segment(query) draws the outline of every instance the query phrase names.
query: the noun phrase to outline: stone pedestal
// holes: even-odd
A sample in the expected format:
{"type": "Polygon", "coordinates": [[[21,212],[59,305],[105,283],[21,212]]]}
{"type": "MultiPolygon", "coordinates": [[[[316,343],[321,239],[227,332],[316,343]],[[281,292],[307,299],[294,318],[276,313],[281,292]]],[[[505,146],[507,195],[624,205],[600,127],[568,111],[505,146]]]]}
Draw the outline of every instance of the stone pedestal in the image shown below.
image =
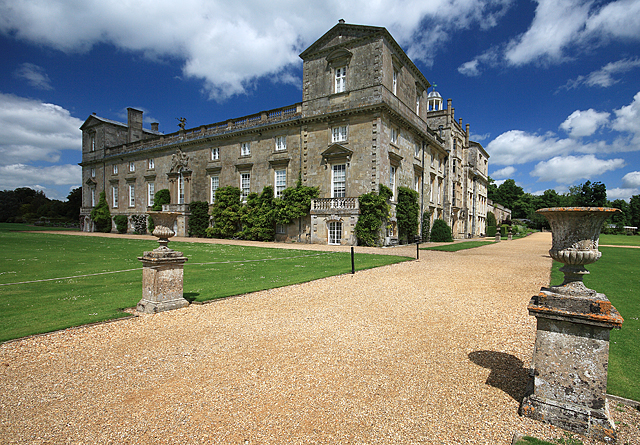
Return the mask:
{"type": "Polygon", "coordinates": [[[574,298],[544,290],[531,299],[528,309],[530,314],[537,318],[537,329],[532,368],[533,372],[533,381],[520,409],[522,415],[613,444],[616,437],[615,428],[609,412],[606,396],[610,330],[621,326],[623,320],[604,294],[596,294],[595,298],[574,298]]]}
{"type": "Polygon", "coordinates": [[[183,267],[188,258],[184,257],[182,253],[168,248],[168,238],[174,235],[172,231],[162,226],[157,226],[153,234],[159,237],[160,247],[149,252],[144,252],[143,256],[138,258],[143,264],[143,282],[142,297],[137,306],[137,311],[145,313],[155,313],[184,307],[190,304],[183,296],[183,267]]]}
{"type": "Polygon", "coordinates": [[[586,287],[583,282],[583,276],[589,273],[583,265],[597,261],[601,255],[598,249],[600,228],[607,218],[619,210],[598,208],[554,208],[539,210],[549,221],[553,234],[553,245],[549,253],[552,258],[566,265],[560,269],[566,276],[562,285],[541,289],[540,293],[532,298],[528,307],[529,314],[537,318],[537,330],[532,365],[532,381],[520,408],[520,414],[544,422],[609,443],[616,443],[615,427],[609,412],[606,396],[609,348],[609,336],[611,329],[621,327],[623,320],[606,296],[586,287]]]}

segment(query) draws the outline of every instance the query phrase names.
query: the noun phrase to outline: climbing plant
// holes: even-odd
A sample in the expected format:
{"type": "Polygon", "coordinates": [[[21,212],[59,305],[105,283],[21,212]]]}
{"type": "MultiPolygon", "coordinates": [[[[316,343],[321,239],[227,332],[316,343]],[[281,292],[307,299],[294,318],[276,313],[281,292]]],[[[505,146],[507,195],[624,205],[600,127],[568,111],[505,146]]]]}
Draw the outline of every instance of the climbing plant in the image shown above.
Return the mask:
{"type": "Polygon", "coordinates": [[[393,194],[390,188],[380,184],[378,194],[374,191],[366,194],[361,195],[358,199],[359,200],[360,214],[355,230],[359,245],[368,246],[380,246],[382,238],[381,233],[389,217],[390,206],[389,201],[393,194]]]}
{"type": "Polygon", "coordinates": [[[244,206],[241,217],[242,227],[241,237],[248,240],[267,241],[273,241],[275,238],[275,207],[273,187],[267,185],[259,195],[255,193],[250,194],[247,199],[247,204],[244,206]]]}
{"type": "Polygon", "coordinates": [[[188,222],[188,228],[189,236],[194,237],[205,237],[207,228],[209,227],[209,204],[204,201],[192,201],[189,206],[190,214],[188,222]]]}
{"type": "Polygon", "coordinates": [[[106,194],[103,190],[100,194],[99,201],[96,207],[92,210],[90,215],[95,225],[97,231],[107,233],[111,232],[112,227],[112,223],[111,216],[108,205],[106,201],[106,194]]]}
{"type": "Polygon", "coordinates": [[[228,186],[219,188],[216,190],[216,200],[211,210],[211,214],[213,218],[213,226],[206,229],[205,233],[207,237],[218,238],[231,238],[239,236],[242,206],[241,197],[241,191],[238,187],[228,186]]]}
{"type": "Polygon", "coordinates": [[[396,207],[396,215],[400,242],[403,243],[413,242],[413,238],[418,233],[420,210],[418,202],[419,195],[415,190],[405,187],[398,187],[398,199],[396,207]]]}

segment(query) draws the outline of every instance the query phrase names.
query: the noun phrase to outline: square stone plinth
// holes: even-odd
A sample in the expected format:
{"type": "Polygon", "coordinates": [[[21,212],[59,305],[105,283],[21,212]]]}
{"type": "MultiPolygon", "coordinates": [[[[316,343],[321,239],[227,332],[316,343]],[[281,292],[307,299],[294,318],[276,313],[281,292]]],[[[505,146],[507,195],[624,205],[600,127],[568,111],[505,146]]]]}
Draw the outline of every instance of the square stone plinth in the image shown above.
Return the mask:
{"type": "Polygon", "coordinates": [[[145,313],[155,313],[184,307],[190,304],[183,296],[183,266],[188,258],[182,256],[181,252],[172,251],[173,255],[165,257],[155,257],[148,254],[153,252],[145,252],[145,256],[139,258],[143,263],[143,281],[142,298],[137,306],[137,311],[145,313]]]}

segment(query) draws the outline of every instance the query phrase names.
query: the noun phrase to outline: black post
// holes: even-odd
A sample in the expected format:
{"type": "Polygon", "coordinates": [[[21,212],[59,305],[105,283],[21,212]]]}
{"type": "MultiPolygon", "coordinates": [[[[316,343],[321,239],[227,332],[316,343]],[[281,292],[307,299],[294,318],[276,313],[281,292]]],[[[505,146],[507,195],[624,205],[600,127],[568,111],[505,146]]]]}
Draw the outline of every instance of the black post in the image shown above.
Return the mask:
{"type": "Polygon", "coordinates": [[[355,274],[354,254],[354,248],[352,245],[351,250],[351,262],[352,274],[355,274]]]}
{"type": "Polygon", "coordinates": [[[420,242],[418,240],[416,243],[416,259],[419,259],[419,246],[420,242]]]}

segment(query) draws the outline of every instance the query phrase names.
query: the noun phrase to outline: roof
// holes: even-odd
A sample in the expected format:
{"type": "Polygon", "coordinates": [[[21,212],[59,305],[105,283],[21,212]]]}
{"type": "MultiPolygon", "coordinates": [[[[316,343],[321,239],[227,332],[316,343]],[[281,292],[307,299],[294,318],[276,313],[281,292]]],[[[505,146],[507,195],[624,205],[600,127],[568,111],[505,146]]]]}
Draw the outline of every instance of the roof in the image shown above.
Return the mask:
{"type": "MultiPolygon", "coordinates": [[[[85,121],[80,128],[82,130],[92,125],[94,120],[103,123],[119,126],[124,128],[128,128],[127,124],[113,120],[105,118],[92,114],[85,121]]],[[[164,133],[143,128],[143,132],[156,135],[163,135],[164,133]]]]}

